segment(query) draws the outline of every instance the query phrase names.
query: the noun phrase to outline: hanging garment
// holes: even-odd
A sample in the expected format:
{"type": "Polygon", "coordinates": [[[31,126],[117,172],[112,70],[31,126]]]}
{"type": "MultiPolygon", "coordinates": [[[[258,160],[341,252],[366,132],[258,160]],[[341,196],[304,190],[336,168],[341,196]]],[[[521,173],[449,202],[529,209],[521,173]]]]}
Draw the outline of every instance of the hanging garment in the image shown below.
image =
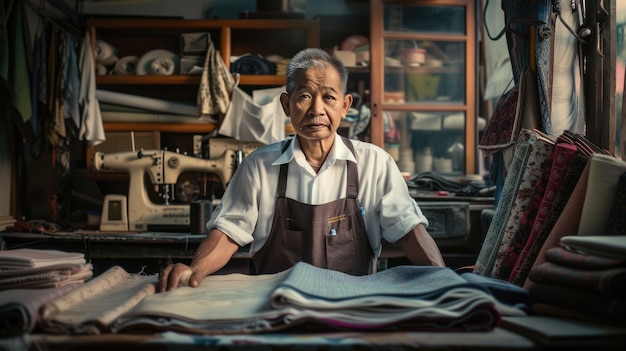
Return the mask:
{"type": "Polygon", "coordinates": [[[266,145],[283,140],[285,137],[285,125],[287,118],[282,108],[280,101],[280,94],[276,94],[270,101],[262,105],[257,104],[246,92],[236,85],[233,90],[231,101],[223,121],[218,130],[219,134],[231,137],[237,140],[247,142],[258,142],[266,145]]]}
{"type": "Polygon", "coordinates": [[[580,96],[580,63],[578,59],[579,43],[577,39],[565,26],[563,22],[567,23],[574,32],[579,32],[578,16],[572,12],[571,6],[560,6],[559,18],[554,23],[554,39],[552,73],[550,97],[551,105],[551,119],[554,135],[561,135],[565,129],[579,133],[584,133],[584,116],[578,113],[583,110],[579,105],[580,96]]]}
{"type": "Polygon", "coordinates": [[[30,91],[30,81],[27,56],[28,40],[25,32],[24,13],[24,8],[26,5],[23,1],[15,6],[15,30],[13,34],[13,46],[8,54],[2,54],[10,57],[9,64],[10,68],[6,76],[6,81],[10,83],[14,98],[14,104],[21,117],[24,122],[28,121],[32,115],[32,111],[30,91]]]}
{"type": "Polygon", "coordinates": [[[550,75],[552,36],[550,24],[551,16],[551,0],[535,0],[531,1],[503,0],[501,4],[505,17],[505,22],[508,28],[506,35],[515,82],[520,82],[525,70],[529,68],[533,70],[537,94],[537,107],[539,111],[538,117],[539,125],[535,128],[549,135],[553,135],[550,114],[548,90],[550,75]]]}
{"type": "Polygon", "coordinates": [[[197,103],[199,110],[199,116],[215,115],[226,112],[230,104],[231,95],[235,86],[235,81],[215,47],[212,41],[209,41],[203,70],[200,85],[197,96],[197,103]]]}
{"type": "Polygon", "coordinates": [[[88,141],[90,146],[95,146],[100,144],[106,140],[106,137],[99,103],[96,97],[96,77],[89,33],[85,33],[81,49],[79,62],[81,75],[81,80],[79,98],[79,105],[81,117],[81,121],[78,139],[88,141]]]}
{"type": "MultiPolygon", "coordinates": [[[[374,254],[369,244],[358,198],[358,171],[355,162],[346,161],[348,169],[347,182],[347,197],[324,204],[318,205],[305,204],[286,197],[288,162],[281,165],[275,209],[271,231],[265,244],[253,257],[256,273],[262,274],[279,272],[291,267],[301,260],[318,267],[334,270],[354,275],[363,275],[374,272],[374,254]]],[[[342,137],[343,141],[354,154],[353,146],[349,139],[342,137]]],[[[286,142],[283,151],[290,144],[286,142]]]]}
{"type": "MultiPolygon", "coordinates": [[[[521,81],[499,99],[493,114],[486,126],[478,148],[488,155],[500,151],[515,149],[514,146],[522,129],[538,129],[539,125],[539,109],[536,80],[534,72],[530,69],[526,69],[521,76],[521,81]]],[[[506,164],[510,164],[510,158],[507,158],[506,164]]]]}
{"type": "Polygon", "coordinates": [[[78,102],[80,90],[80,86],[77,57],[76,53],[77,47],[74,37],[70,35],[63,35],[63,46],[64,56],[67,58],[63,62],[62,72],[66,77],[62,91],[64,102],[64,118],[72,121],[75,128],[78,129],[80,125],[80,115],[78,102]]]}

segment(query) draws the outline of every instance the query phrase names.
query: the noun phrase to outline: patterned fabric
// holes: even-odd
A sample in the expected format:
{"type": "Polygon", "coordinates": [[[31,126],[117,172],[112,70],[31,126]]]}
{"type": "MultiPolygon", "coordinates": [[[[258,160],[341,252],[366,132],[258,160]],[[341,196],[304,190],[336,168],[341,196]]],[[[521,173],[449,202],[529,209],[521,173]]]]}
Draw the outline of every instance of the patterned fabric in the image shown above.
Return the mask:
{"type": "Polygon", "coordinates": [[[516,230],[512,235],[508,245],[501,245],[499,254],[503,255],[501,262],[494,265],[492,276],[501,279],[507,279],[513,270],[528,239],[537,215],[538,211],[546,190],[551,172],[554,155],[555,152],[553,151],[544,166],[541,176],[536,182],[532,191],[532,195],[529,200],[528,206],[521,217],[516,230]]]}
{"type": "MultiPolygon", "coordinates": [[[[496,278],[507,279],[516,261],[518,251],[515,248],[515,243],[512,242],[513,237],[519,228],[523,216],[533,198],[534,192],[538,189],[536,186],[545,170],[555,145],[553,140],[542,134],[537,131],[533,131],[533,139],[529,156],[527,161],[523,168],[523,174],[513,203],[506,223],[503,229],[501,243],[492,253],[490,261],[493,261],[493,267],[490,275],[496,278]]],[[[542,197],[544,193],[540,193],[536,197],[542,197]]]]}
{"type": "Polygon", "coordinates": [[[519,84],[499,98],[492,115],[484,131],[480,142],[478,148],[483,151],[486,155],[490,155],[504,148],[512,146],[515,142],[513,132],[516,128],[516,112],[519,93],[519,84]]]}
{"type": "MultiPolygon", "coordinates": [[[[590,162],[587,162],[586,166],[566,204],[545,241],[542,245],[531,269],[537,266],[545,261],[544,252],[550,248],[559,246],[559,242],[562,237],[568,235],[572,235],[578,232],[579,220],[584,202],[588,181],[590,162]]],[[[523,286],[528,289],[534,283],[528,278],[523,286]]]]}
{"type": "Polygon", "coordinates": [[[521,264],[526,260],[529,250],[541,229],[552,208],[557,195],[576,153],[577,148],[573,145],[562,142],[557,142],[551,160],[550,168],[546,168],[548,176],[548,182],[545,184],[546,188],[534,213],[535,217],[531,220],[526,218],[521,227],[518,242],[522,244],[522,249],[518,251],[516,261],[507,278],[508,281],[513,282],[521,264]],[[527,232],[528,228],[531,231],[527,232]]]}
{"type": "Polygon", "coordinates": [[[230,103],[231,95],[235,85],[235,80],[226,67],[224,62],[218,53],[212,41],[209,41],[209,46],[207,50],[205,62],[197,97],[197,102],[200,115],[213,115],[225,113],[230,103]]]}
{"type": "Polygon", "coordinates": [[[550,1],[544,1],[538,8],[538,16],[544,24],[537,26],[535,30],[535,46],[537,73],[538,94],[539,102],[541,130],[546,134],[553,135],[553,131],[551,119],[549,90],[548,86],[551,78],[550,76],[552,60],[552,40],[553,36],[550,27],[550,1]]]}
{"type": "Polygon", "coordinates": [[[519,185],[522,180],[523,170],[527,162],[530,152],[532,144],[538,135],[530,130],[522,130],[515,146],[515,154],[503,186],[503,191],[489,228],[476,261],[474,269],[474,273],[484,275],[490,275],[493,267],[494,252],[498,250],[502,237],[502,233],[515,199],[519,185]]]}
{"type": "Polygon", "coordinates": [[[521,286],[525,284],[528,274],[534,263],[545,241],[562,212],[568,201],[587,163],[588,156],[581,154],[576,154],[568,171],[555,197],[547,216],[533,238],[528,240],[516,265],[513,271],[514,276],[509,276],[509,281],[521,286]]]}
{"type": "Polygon", "coordinates": [[[610,235],[626,235],[626,171],[620,177],[618,181],[615,198],[611,210],[605,231],[604,233],[610,235]]]}

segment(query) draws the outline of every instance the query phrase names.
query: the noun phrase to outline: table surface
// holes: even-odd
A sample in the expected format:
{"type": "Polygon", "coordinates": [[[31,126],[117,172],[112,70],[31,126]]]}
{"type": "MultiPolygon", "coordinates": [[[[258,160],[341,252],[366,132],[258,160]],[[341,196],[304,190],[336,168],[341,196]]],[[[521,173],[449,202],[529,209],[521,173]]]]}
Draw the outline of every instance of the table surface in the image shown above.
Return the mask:
{"type": "MultiPolygon", "coordinates": [[[[7,350],[28,350],[19,345],[45,345],[45,349],[55,350],[102,349],[172,349],[174,345],[189,350],[212,348],[226,350],[231,348],[240,350],[249,349],[246,345],[264,345],[271,349],[275,348],[284,349],[284,345],[296,345],[298,350],[315,349],[386,349],[392,346],[394,350],[415,349],[507,350],[524,349],[535,349],[543,345],[573,346],[587,345],[596,346],[600,345],[611,346],[626,344],[626,324],[617,327],[583,321],[555,319],[547,316],[529,316],[525,317],[504,317],[499,327],[489,332],[345,332],[321,333],[276,333],[260,335],[240,335],[226,336],[204,335],[189,335],[171,332],[149,335],[112,334],[91,336],[84,335],[78,336],[48,335],[38,334],[0,340],[0,350],[9,343],[7,350]]],[[[82,245],[88,242],[93,252],[100,245],[114,244],[116,250],[128,246],[127,251],[135,251],[143,245],[148,252],[155,249],[147,243],[154,243],[174,251],[179,250],[193,252],[204,236],[181,233],[161,233],[157,232],[128,234],[92,232],[76,232],[51,234],[31,233],[0,233],[0,237],[6,242],[26,242],[31,243],[41,240],[45,246],[56,241],[65,243],[72,242],[82,245]]],[[[242,257],[247,257],[247,251],[237,253],[242,257]]]]}
{"type": "Polygon", "coordinates": [[[367,331],[361,332],[345,331],[316,332],[297,330],[287,332],[260,334],[214,335],[187,334],[170,331],[153,334],[52,335],[48,334],[30,334],[20,337],[0,339],[0,348],[17,351],[33,349],[60,350],[164,350],[273,350],[415,350],[523,350],[546,349],[567,349],[572,347],[605,348],[621,347],[626,344],[626,326],[619,327],[588,322],[547,316],[528,316],[524,317],[503,317],[500,326],[491,331],[474,332],[428,331],[367,331]]]}

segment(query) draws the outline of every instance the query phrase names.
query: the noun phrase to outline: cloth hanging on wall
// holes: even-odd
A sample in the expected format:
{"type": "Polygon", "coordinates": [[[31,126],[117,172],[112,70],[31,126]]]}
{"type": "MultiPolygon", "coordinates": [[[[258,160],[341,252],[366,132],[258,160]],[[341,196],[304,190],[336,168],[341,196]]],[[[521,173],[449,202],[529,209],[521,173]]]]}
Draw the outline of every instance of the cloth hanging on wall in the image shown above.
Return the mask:
{"type": "Polygon", "coordinates": [[[280,101],[280,91],[284,91],[284,86],[280,89],[266,89],[275,94],[263,104],[256,101],[240,88],[235,86],[230,104],[218,132],[222,135],[228,136],[240,141],[249,142],[258,142],[266,145],[285,139],[285,124],[287,120],[280,101]]]}
{"type": "Polygon", "coordinates": [[[521,76],[525,69],[530,68],[535,69],[539,100],[538,101],[541,114],[541,124],[539,130],[551,136],[552,132],[548,102],[548,86],[551,58],[551,31],[550,26],[551,0],[530,0],[526,1],[512,0],[502,0],[502,8],[505,15],[506,35],[514,78],[516,83],[520,81],[521,76]]]}
{"type": "Polygon", "coordinates": [[[9,56],[8,72],[2,74],[6,78],[7,82],[10,82],[13,93],[14,105],[25,123],[32,117],[32,111],[30,85],[30,78],[28,68],[27,36],[25,32],[24,13],[25,4],[21,2],[15,5],[15,13],[14,19],[15,23],[12,41],[12,47],[8,53],[2,54],[9,56]]]}
{"type": "Polygon", "coordinates": [[[230,103],[231,95],[235,86],[235,80],[227,68],[218,51],[216,50],[213,42],[209,40],[203,71],[197,97],[197,103],[199,110],[199,116],[213,115],[226,113],[230,103]]]}
{"type": "MultiPolygon", "coordinates": [[[[479,144],[478,148],[488,155],[509,149],[513,149],[521,130],[524,129],[539,129],[539,114],[536,78],[533,69],[526,69],[521,76],[520,81],[508,92],[499,99],[493,114],[484,130],[483,135],[479,144]]],[[[511,160],[512,152],[505,163],[507,167],[511,160]]]]}
{"type": "Polygon", "coordinates": [[[583,103],[578,103],[583,101],[580,80],[581,67],[578,59],[579,43],[576,37],[564,26],[564,21],[574,32],[578,32],[579,25],[578,20],[578,15],[573,13],[571,6],[560,6],[559,18],[554,20],[554,40],[552,74],[550,94],[552,123],[553,130],[556,135],[560,135],[565,129],[578,133],[584,133],[584,112],[583,103]]]}
{"type": "Polygon", "coordinates": [[[86,33],[83,38],[80,54],[79,61],[81,76],[81,81],[79,97],[79,104],[81,116],[81,122],[78,139],[88,141],[90,146],[95,146],[100,144],[106,140],[106,137],[99,103],[96,97],[96,79],[95,68],[92,54],[90,34],[86,33]]]}

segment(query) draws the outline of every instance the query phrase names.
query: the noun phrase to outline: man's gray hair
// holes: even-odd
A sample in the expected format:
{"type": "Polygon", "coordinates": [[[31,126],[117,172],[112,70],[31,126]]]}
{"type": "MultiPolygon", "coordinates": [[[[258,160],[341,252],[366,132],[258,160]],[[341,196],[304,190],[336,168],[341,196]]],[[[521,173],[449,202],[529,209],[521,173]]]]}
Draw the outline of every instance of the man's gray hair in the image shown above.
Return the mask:
{"type": "Polygon", "coordinates": [[[289,95],[295,88],[295,75],[300,70],[306,70],[315,67],[333,67],[339,74],[341,81],[341,89],[343,94],[347,93],[348,70],[346,69],[341,60],[337,58],[334,54],[328,52],[322,49],[316,48],[307,48],[296,54],[291,60],[286,71],[286,90],[289,95]]]}

